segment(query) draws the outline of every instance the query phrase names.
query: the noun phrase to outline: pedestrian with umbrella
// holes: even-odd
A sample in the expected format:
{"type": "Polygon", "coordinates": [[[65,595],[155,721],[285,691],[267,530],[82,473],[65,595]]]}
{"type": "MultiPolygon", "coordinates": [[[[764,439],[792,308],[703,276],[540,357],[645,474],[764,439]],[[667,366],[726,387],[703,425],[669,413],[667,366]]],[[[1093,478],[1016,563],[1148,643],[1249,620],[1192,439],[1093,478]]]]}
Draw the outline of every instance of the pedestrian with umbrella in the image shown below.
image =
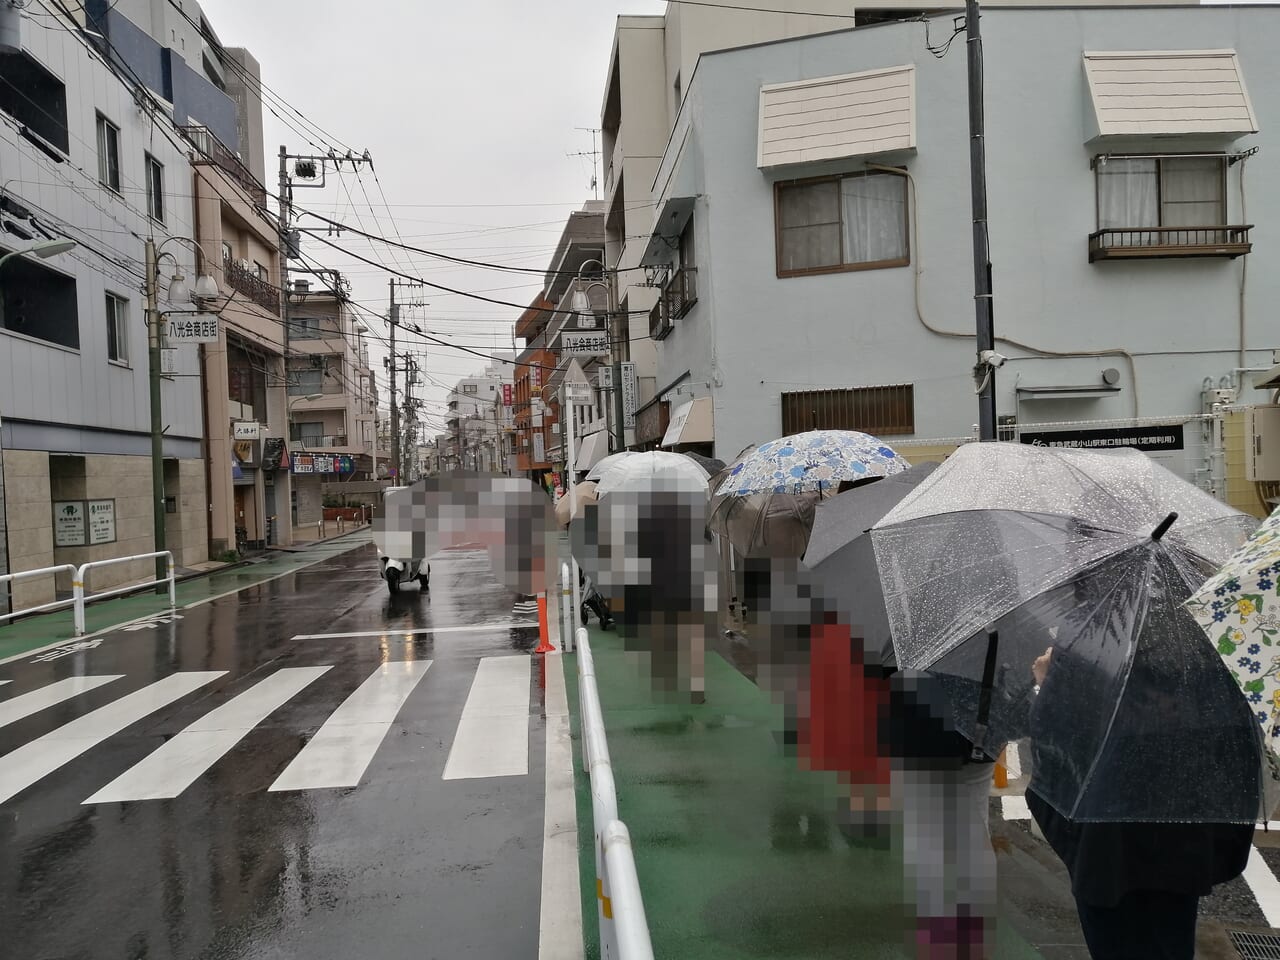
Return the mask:
{"type": "MultiPolygon", "coordinates": [[[[875,526],[872,533],[897,662],[938,676],[947,689],[955,726],[988,758],[1029,732],[1035,761],[1027,800],[1071,874],[1082,923],[1095,956],[1186,956],[1187,904],[1242,865],[1239,845],[1260,807],[1260,744],[1251,714],[1184,604],[1247,534],[1251,521],[1133,450],[1094,452],[987,443],[964,446],[875,526]],[[1151,890],[1178,895],[1162,921],[1178,932],[1163,942],[1140,918],[1151,890]],[[1036,660],[1045,682],[1038,692],[1031,666],[1036,660]],[[1192,874],[1199,886],[1189,889],[1175,879],[1192,874]],[[1190,862],[1187,871],[1170,869],[1177,858],[1190,862]],[[1140,953],[1123,952],[1145,935],[1140,953]],[[1175,824],[1197,825],[1195,831],[1176,831],[1175,824]]],[[[986,787],[955,782],[981,809],[985,833],[986,787]]]]}

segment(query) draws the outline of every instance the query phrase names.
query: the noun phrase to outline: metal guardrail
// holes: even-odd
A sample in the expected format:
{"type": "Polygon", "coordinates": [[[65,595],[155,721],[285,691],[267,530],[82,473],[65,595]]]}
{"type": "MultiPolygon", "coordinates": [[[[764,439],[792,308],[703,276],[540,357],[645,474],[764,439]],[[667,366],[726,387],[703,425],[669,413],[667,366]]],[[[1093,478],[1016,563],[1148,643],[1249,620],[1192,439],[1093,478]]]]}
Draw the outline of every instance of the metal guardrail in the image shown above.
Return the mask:
{"type": "Polygon", "coordinates": [[[18,617],[73,607],[74,627],[76,637],[85,635],[85,609],[89,603],[137,592],[161,583],[168,583],[169,605],[171,610],[176,608],[176,572],[172,553],[168,550],[140,555],[88,562],[79,566],[65,564],[0,576],[0,587],[36,577],[68,573],[72,576],[73,598],[21,609],[0,616],[0,623],[18,617]],[[144,581],[96,594],[89,594],[87,587],[87,578],[91,570],[128,563],[155,559],[159,557],[167,558],[167,577],[144,581]]]}
{"type": "MultiPolygon", "coordinates": [[[[68,564],[54,566],[0,576],[0,587],[5,587],[9,584],[42,576],[55,575],[59,573],[70,573],[76,580],[77,569],[74,565],[68,564]]],[[[63,600],[11,612],[7,614],[0,615],[0,623],[18,617],[41,612],[49,612],[67,607],[76,603],[75,597],[71,599],[63,600]]]]}
{"type": "Polygon", "coordinates": [[[169,550],[145,554],[85,563],[75,570],[73,584],[74,598],[75,636],[83,636],[86,631],[85,622],[85,608],[90,603],[109,598],[130,594],[164,582],[168,583],[169,605],[170,610],[176,609],[176,577],[173,556],[169,550]],[[89,594],[87,586],[89,573],[93,570],[115,565],[159,558],[167,558],[167,577],[149,580],[93,595],[89,594]]]}
{"type": "Polygon", "coordinates": [[[582,734],[582,761],[589,778],[592,802],[599,935],[602,960],[653,960],[654,956],[628,830],[618,816],[616,788],[611,766],[587,629],[576,630],[578,653],[578,673],[582,734]]]}

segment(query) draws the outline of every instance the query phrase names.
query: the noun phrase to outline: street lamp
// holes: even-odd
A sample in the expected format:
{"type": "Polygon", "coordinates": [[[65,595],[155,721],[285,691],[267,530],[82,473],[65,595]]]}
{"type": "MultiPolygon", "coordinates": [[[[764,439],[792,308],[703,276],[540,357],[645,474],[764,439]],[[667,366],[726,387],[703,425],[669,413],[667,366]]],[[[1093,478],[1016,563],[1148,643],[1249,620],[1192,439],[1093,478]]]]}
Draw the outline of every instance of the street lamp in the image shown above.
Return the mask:
{"type": "MultiPolygon", "coordinates": [[[[190,238],[173,236],[158,245],[149,237],[145,244],[146,270],[146,316],[148,331],[148,355],[150,399],[153,519],[154,552],[161,553],[167,549],[166,518],[163,490],[163,429],[161,401],[160,323],[167,313],[188,312],[176,309],[161,311],[159,306],[160,258],[163,247],[174,241],[189,243],[210,263],[210,259],[199,243],[190,238]]],[[[174,255],[168,254],[175,261],[175,271],[168,288],[168,298],[171,303],[187,303],[193,298],[174,255]]],[[[199,274],[195,289],[197,307],[204,300],[215,299],[219,294],[217,283],[212,276],[199,274]]],[[[156,581],[163,581],[167,576],[167,563],[162,556],[155,559],[156,581]]],[[[158,584],[157,593],[165,588],[158,584]]]]}
{"type": "Polygon", "coordinates": [[[32,254],[41,259],[48,259],[54,256],[71,251],[78,246],[78,242],[68,238],[42,241],[0,256],[0,267],[12,258],[28,254],[32,254]]]}
{"type": "MultiPolygon", "coordinates": [[[[286,428],[292,441],[292,408],[297,402],[304,401],[312,401],[323,399],[324,393],[315,393],[297,397],[287,403],[286,428]]],[[[302,449],[306,450],[305,443],[299,439],[302,449]]]]}
{"type": "Polygon", "coordinates": [[[588,293],[593,287],[602,286],[606,289],[607,297],[606,326],[611,343],[613,380],[614,417],[616,426],[616,453],[625,450],[625,415],[622,391],[622,349],[625,339],[616,328],[621,322],[616,306],[616,272],[611,272],[601,260],[590,259],[584,262],[579,268],[575,282],[576,289],[571,300],[571,309],[578,314],[591,313],[592,309],[588,293]],[[594,263],[607,279],[584,282],[583,272],[594,263]]]}

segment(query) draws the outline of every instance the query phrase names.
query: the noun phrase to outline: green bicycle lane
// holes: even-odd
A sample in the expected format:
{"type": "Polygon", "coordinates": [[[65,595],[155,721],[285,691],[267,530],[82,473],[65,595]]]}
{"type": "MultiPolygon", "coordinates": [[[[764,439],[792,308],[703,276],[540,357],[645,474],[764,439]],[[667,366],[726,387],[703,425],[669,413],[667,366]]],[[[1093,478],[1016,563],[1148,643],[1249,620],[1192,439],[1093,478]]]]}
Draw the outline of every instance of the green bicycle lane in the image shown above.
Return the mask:
{"type": "MultiPolygon", "coordinates": [[[[317,542],[300,550],[278,553],[268,559],[232,566],[179,582],[176,586],[177,608],[181,610],[318,564],[371,542],[369,531],[361,530],[333,539],[317,542]]],[[[0,628],[0,662],[55,644],[76,639],[72,611],[68,609],[28,617],[0,628]]],[[[167,591],[159,594],[147,589],[132,595],[110,599],[86,607],[86,637],[140,620],[165,614],[169,609],[167,591]]]]}
{"type": "MultiPolygon", "coordinates": [[[[782,713],[769,697],[717,654],[708,652],[706,704],[678,704],[655,692],[642,665],[614,634],[593,629],[590,634],[621,818],[629,828],[655,955],[693,960],[735,960],[753,956],[784,960],[904,956],[906,919],[899,854],[846,840],[835,823],[839,786],[834,776],[804,771],[781,747],[782,713]]],[[[572,719],[585,957],[599,958],[591,802],[587,778],[580,765],[581,736],[575,655],[563,656],[572,719]]],[[[999,960],[1029,960],[1040,956],[1002,915],[994,955],[999,960]]]]}

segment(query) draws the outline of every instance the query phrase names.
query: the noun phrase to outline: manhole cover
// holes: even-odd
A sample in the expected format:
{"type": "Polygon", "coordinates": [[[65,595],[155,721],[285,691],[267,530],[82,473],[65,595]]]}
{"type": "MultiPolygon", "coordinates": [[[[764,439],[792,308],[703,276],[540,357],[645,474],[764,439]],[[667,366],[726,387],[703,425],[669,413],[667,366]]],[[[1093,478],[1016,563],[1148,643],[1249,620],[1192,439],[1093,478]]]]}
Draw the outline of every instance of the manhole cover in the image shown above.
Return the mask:
{"type": "Polygon", "coordinates": [[[1233,943],[1242,960],[1280,960],[1280,936],[1272,934],[1262,934],[1237,931],[1229,931],[1233,943]]]}

